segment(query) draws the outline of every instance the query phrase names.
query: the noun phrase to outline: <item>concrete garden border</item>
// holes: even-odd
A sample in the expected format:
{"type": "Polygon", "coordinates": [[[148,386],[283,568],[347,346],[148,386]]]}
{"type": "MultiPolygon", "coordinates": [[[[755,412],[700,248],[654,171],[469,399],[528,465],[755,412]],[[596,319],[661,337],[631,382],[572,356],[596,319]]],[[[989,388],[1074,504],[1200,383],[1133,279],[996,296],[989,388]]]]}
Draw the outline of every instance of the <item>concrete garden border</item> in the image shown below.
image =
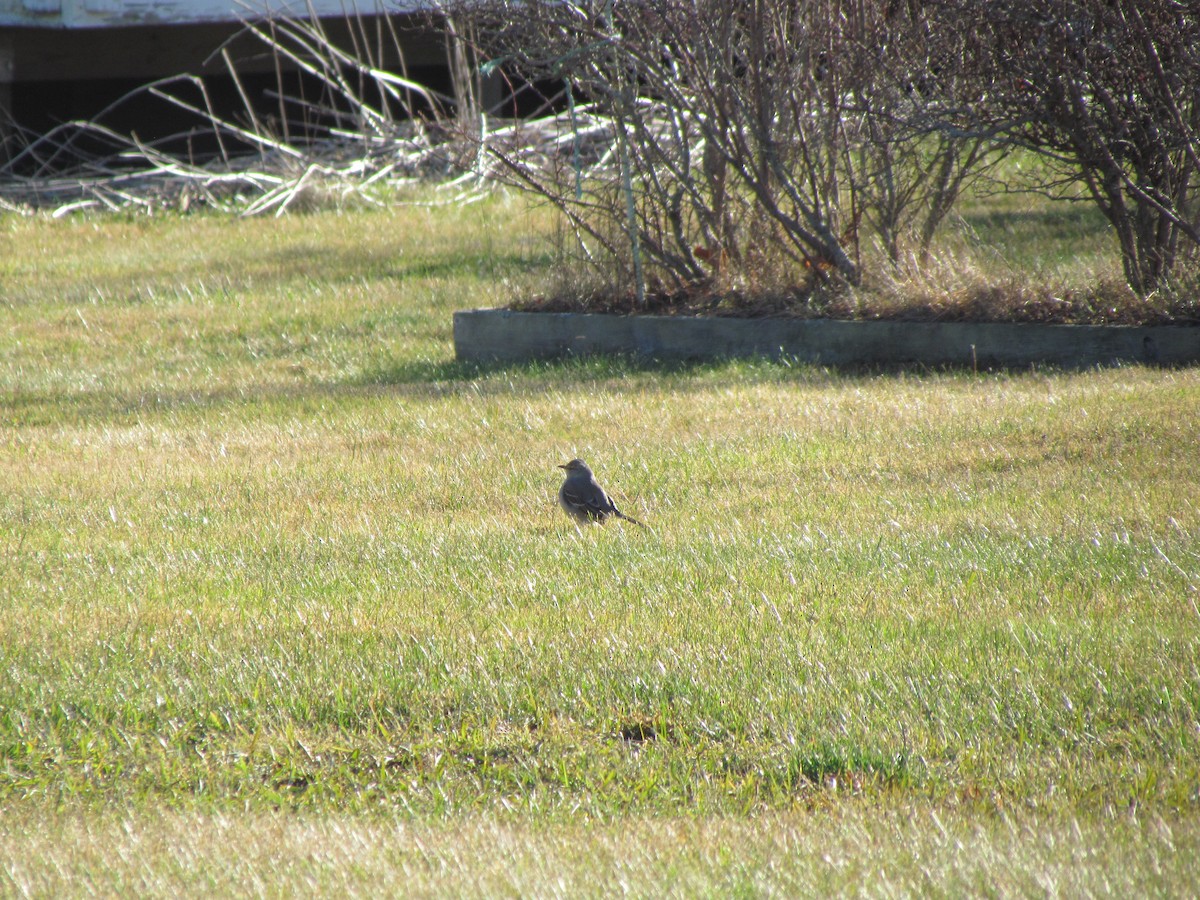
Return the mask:
{"type": "Polygon", "coordinates": [[[1175,365],[1200,362],[1200,326],[1111,326],[941,322],[851,321],[775,318],[686,317],[524,312],[501,309],[474,309],[454,313],[454,341],[458,360],[480,362],[509,362],[597,354],[622,354],[654,359],[675,360],[757,356],[784,357],[831,366],[915,365],[990,368],[1020,368],[1040,364],[1076,369],[1124,362],[1175,365]]]}

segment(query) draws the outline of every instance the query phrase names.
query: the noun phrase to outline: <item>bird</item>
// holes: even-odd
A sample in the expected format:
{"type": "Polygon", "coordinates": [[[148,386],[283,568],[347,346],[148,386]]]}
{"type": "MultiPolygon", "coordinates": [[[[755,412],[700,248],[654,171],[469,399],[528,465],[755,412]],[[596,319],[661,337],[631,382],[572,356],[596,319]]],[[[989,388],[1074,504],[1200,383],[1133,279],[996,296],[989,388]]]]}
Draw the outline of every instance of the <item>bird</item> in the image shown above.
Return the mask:
{"type": "Polygon", "coordinates": [[[558,497],[560,505],[565,512],[578,523],[602,523],[611,515],[648,530],[648,526],[634,518],[623,513],[598,483],[588,465],[581,459],[576,458],[557,467],[566,470],[566,477],[559,491],[558,497]]]}

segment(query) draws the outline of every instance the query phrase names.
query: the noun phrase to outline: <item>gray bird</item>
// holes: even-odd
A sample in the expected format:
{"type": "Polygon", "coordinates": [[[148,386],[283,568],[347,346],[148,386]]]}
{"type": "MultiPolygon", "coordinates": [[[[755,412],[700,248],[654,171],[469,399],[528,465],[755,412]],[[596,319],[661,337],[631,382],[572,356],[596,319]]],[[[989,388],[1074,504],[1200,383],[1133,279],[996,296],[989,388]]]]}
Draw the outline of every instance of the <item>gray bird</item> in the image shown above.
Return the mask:
{"type": "Polygon", "coordinates": [[[622,513],[596,480],[591,470],[582,459],[573,459],[567,463],[557,466],[566,471],[566,478],[559,491],[559,502],[564,511],[579,523],[602,523],[611,515],[630,522],[648,530],[647,526],[635,519],[622,513]]]}

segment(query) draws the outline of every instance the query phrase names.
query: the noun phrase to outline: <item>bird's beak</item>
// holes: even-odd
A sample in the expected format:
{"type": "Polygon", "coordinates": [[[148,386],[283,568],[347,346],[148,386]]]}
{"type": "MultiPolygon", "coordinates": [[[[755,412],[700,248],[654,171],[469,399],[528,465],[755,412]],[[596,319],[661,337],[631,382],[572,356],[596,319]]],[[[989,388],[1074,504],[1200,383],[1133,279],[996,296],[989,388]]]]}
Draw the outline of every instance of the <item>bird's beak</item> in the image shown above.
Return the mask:
{"type": "Polygon", "coordinates": [[[558,464],[557,467],[564,470],[568,468],[566,464],[558,464]]]}

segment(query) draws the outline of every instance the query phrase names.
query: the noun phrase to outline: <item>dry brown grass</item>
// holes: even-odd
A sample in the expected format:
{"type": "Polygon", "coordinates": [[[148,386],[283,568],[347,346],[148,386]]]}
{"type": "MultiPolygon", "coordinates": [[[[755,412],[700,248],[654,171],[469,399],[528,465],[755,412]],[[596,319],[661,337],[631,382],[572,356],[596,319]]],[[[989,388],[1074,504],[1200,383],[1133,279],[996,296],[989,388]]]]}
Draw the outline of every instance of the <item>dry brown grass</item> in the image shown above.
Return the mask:
{"type": "Polygon", "coordinates": [[[0,892],[21,896],[119,895],[144,897],[215,896],[510,896],[533,897],[669,896],[904,896],[913,894],[1023,896],[1171,896],[1200,879],[1200,833],[1194,820],[1132,815],[1088,822],[1045,816],[1029,810],[993,817],[914,804],[884,811],[829,796],[812,810],[733,818],[627,817],[615,822],[586,821],[553,825],[487,816],[465,816],[443,821],[415,821],[390,815],[351,819],[262,812],[252,814],[112,811],[99,816],[81,811],[22,810],[0,822],[0,892]]]}
{"type": "Polygon", "coordinates": [[[1155,325],[1200,323],[1200,296],[1186,277],[1170,289],[1145,297],[1139,296],[1115,272],[1107,271],[1084,277],[1049,279],[1038,274],[988,273],[966,255],[945,253],[899,267],[881,266],[867,283],[859,287],[809,282],[791,288],[758,283],[750,288],[732,278],[673,289],[652,285],[643,304],[638,303],[632,292],[613,292],[598,285],[578,282],[514,302],[513,308],[525,311],[691,316],[788,317],[927,322],[1005,322],[1090,325],[1155,325]]]}

